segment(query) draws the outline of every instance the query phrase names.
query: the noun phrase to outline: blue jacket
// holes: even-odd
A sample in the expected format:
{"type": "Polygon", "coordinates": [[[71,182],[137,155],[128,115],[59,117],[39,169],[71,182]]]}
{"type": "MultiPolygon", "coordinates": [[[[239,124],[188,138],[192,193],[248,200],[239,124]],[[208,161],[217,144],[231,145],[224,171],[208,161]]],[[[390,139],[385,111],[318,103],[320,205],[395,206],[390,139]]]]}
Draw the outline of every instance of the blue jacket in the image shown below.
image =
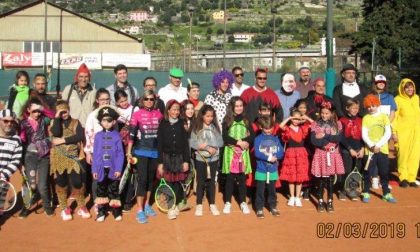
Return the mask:
{"type": "Polygon", "coordinates": [[[118,180],[114,175],[115,172],[121,172],[123,168],[124,160],[124,156],[123,147],[120,135],[118,131],[114,130],[112,131],[101,131],[96,133],[94,141],[94,147],[92,169],[92,173],[98,173],[98,181],[100,182],[104,180],[105,176],[104,168],[109,166],[109,171],[108,178],[114,180],[118,180]]]}
{"type": "Polygon", "coordinates": [[[278,137],[277,136],[269,135],[262,133],[255,138],[254,143],[254,148],[255,156],[257,164],[256,171],[264,173],[268,172],[272,173],[273,172],[277,172],[278,166],[278,162],[272,163],[268,161],[272,156],[276,156],[278,161],[283,158],[284,154],[283,147],[278,137]]]}

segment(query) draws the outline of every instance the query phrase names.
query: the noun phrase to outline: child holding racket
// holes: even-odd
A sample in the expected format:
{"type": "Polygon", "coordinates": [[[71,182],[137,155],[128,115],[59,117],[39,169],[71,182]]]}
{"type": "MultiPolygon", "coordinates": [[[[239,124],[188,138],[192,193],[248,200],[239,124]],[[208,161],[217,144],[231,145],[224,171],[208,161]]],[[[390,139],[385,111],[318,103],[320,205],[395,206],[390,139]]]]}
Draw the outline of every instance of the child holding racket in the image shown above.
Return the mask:
{"type": "Polygon", "coordinates": [[[95,203],[98,205],[98,214],[96,220],[98,222],[104,222],[109,206],[116,221],[122,221],[120,196],[119,195],[119,182],[124,162],[124,152],[121,138],[118,131],[114,129],[119,115],[112,107],[106,106],[99,109],[97,118],[103,128],[103,130],[95,134],[94,141],[94,149],[92,161],[92,178],[97,181],[97,186],[95,203]]]}
{"type": "Polygon", "coordinates": [[[280,125],[282,132],[281,137],[286,146],[285,157],[282,166],[280,177],[281,180],[289,181],[289,187],[290,197],[287,204],[288,206],[292,206],[302,207],[302,203],[300,196],[303,182],[309,181],[309,165],[308,152],[305,147],[305,140],[309,133],[309,125],[304,123],[307,121],[312,123],[314,121],[307,116],[300,113],[296,108],[291,108],[290,117],[283,121],[280,125]]]}
{"type": "Polygon", "coordinates": [[[274,120],[270,117],[260,117],[258,120],[262,133],[255,138],[254,142],[255,156],[257,164],[255,175],[256,187],[256,200],[255,198],[256,216],[259,218],[264,218],[264,214],[263,210],[265,199],[265,190],[267,187],[267,199],[270,213],[274,216],[279,216],[280,214],[277,208],[277,197],[275,188],[275,184],[279,177],[278,172],[278,164],[280,159],[282,159],[284,154],[282,145],[278,137],[271,135],[274,128],[274,120]]]}
{"type": "Polygon", "coordinates": [[[227,110],[227,114],[224,119],[223,126],[223,138],[225,145],[223,159],[222,173],[226,175],[225,193],[224,197],[225,203],[223,213],[228,214],[231,212],[231,200],[234,189],[234,185],[237,185],[239,196],[240,208],[243,214],[249,214],[250,211],[246,202],[246,175],[252,173],[249,149],[254,137],[252,128],[248,120],[243,117],[245,113],[243,100],[239,97],[235,96],[230,100],[227,110]]]}
{"type": "Polygon", "coordinates": [[[365,141],[367,158],[365,166],[364,185],[362,196],[362,200],[364,203],[368,203],[370,199],[369,191],[371,186],[371,178],[373,174],[373,168],[377,165],[383,192],[382,200],[392,203],[396,203],[396,199],[392,195],[388,186],[389,178],[388,140],[390,139],[391,133],[390,120],[386,114],[379,112],[380,100],[376,95],[370,94],[364,98],[363,102],[364,108],[368,110],[368,114],[363,117],[362,124],[362,136],[364,143],[365,141]]]}
{"type": "MultiPolygon", "coordinates": [[[[347,114],[339,119],[343,127],[343,136],[340,142],[340,149],[344,165],[345,171],[345,176],[339,176],[338,180],[336,185],[338,189],[338,200],[345,200],[346,192],[344,185],[345,179],[351,172],[355,166],[358,159],[362,159],[364,156],[364,152],[362,136],[362,119],[358,115],[360,107],[359,101],[352,99],[348,99],[345,107],[347,114]]],[[[346,195],[352,200],[358,200],[357,195],[346,195]]]]}
{"type": "Polygon", "coordinates": [[[175,206],[168,211],[168,220],[176,219],[179,214],[179,210],[177,206],[183,199],[183,189],[180,182],[185,180],[189,168],[190,154],[188,139],[188,135],[184,127],[184,123],[180,116],[181,104],[175,100],[171,100],[167,102],[165,113],[165,119],[160,122],[157,135],[158,164],[157,169],[158,176],[163,177],[174,192],[176,200],[175,206]]]}
{"type": "Polygon", "coordinates": [[[197,117],[194,121],[191,133],[190,144],[191,148],[195,150],[195,164],[197,184],[196,191],[197,198],[195,203],[197,203],[195,213],[196,216],[202,216],[203,214],[202,203],[204,195],[204,191],[206,190],[206,195],[210,206],[210,210],[213,215],[219,215],[220,213],[215,204],[215,180],[216,172],[219,167],[219,150],[223,145],[223,139],[218,126],[215,109],[212,106],[205,104],[200,110],[197,117]]]}
{"type": "Polygon", "coordinates": [[[333,203],[333,188],[335,175],[344,174],[344,165],[339,150],[339,144],[342,133],[342,125],[337,119],[334,108],[331,102],[325,101],[321,103],[320,119],[314,122],[311,127],[311,141],[315,148],[314,154],[311,167],[311,173],[318,179],[318,203],[317,208],[318,212],[325,212],[325,207],[323,197],[325,186],[328,192],[327,199],[326,210],[330,213],[334,212],[333,203]]]}

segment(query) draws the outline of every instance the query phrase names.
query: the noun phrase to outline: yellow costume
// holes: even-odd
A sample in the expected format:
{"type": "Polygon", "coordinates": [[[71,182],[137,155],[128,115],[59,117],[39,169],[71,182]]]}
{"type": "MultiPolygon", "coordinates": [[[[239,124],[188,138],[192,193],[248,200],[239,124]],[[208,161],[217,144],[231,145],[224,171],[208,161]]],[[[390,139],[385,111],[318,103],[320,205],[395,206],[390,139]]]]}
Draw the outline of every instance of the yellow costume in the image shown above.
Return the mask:
{"type": "Polygon", "coordinates": [[[420,159],[420,111],[419,96],[416,94],[415,85],[412,80],[405,78],[400,82],[398,90],[399,94],[394,98],[397,106],[397,110],[392,124],[393,128],[393,133],[397,134],[399,148],[397,158],[398,156],[398,169],[400,181],[406,180],[410,183],[415,182],[416,180],[420,159]],[[410,97],[406,94],[404,89],[408,83],[412,83],[414,87],[414,95],[410,97]]]}

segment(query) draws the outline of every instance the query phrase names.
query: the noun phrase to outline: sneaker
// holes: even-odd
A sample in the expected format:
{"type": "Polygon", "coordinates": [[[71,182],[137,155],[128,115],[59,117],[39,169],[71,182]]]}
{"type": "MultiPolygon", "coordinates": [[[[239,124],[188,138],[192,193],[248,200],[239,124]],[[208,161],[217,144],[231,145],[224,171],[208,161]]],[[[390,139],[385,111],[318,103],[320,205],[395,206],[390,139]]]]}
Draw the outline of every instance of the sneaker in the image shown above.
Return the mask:
{"type": "Polygon", "coordinates": [[[114,217],[115,221],[120,222],[118,221],[122,221],[122,215],[117,215],[119,216],[114,217]]]}
{"type": "Polygon", "coordinates": [[[189,206],[188,202],[181,201],[177,206],[178,210],[182,212],[183,211],[187,211],[191,209],[190,204],[189,206]]]}
{"type": "Polygon", "coordinates": [[[219,210],[218,210],[216,205],[214,204],[210,204],[210,210],[212,214],[212,215],[216,216],[220,215],[220,214],[219,210]]]}
{"type": "Polygon", "coordinates": [[[100,213],[102,214],[98,214],[97,218],[94,220],[98,222],[103,222],[104,221],[106,216],[104,215],[106,214],[100,213]]]}
{"type": "Polygon", "coordinates": [[[180,211],[178,207],[176,206],[174,210],[174,211],[177,217],[180,213],[180,211]]]}
{"type": "Polygon", "coordinates": [[[45,214],[50,217],[55,215],[55,213],[54,208],[50,207],[51,206],[46,206],[45,208],[44,206],[45,214]]]}
{"type": "Polygon", "coordinates": [[[414,188],[418,188],[418,186],[416,182],[409,182],[409,186],[414,188]]]}
{"type": "Polygon", "coordinates": [[[274,208],[270,210],[270,212],[273,216],[277,217],[281,215],[280,214],[279,210],[278,210],[274,208]]]}
{"type": "Polygon", "coordinates": [[[300,198],[298,197],[296,197],[295,200],[295,206],[298,207],[302,207],[302,202],[300,198]]]}
{"type": "Polygon", "coordinates": [[[136,219],[139,223],[144,224],[148,222],[147,217],[144,211],[137,211],[136,215],[136,219]]]}
{"type": "Polygon", "coordinates": [[[243,202],[240,204],[240,208],[243,214],[250,214],[250,210],[247,204],[245,203],[247,202],[243,202]]]}
{"type": "Polygon", "coordinates": [[[337,195],[339,200],[344,201],[346,200],[346,194],[342,191],[338,191],[337,195]]]}
{"type": "Polygon", "coordinates": [[[419,187],[420,185],[420,181],[418,180],[417,180],[413,183],[416,183],[419,187]]]}
{"type": "Polygon", "coordinates": [[[383,200],[388,202],[391,203],[395,203],[397,202],[395,198],[393,197],[391,193],[388,193],[382,197],[383,200]]]}
{"type": "Polygon", "coordinates": [[[95,213],[97,216],[99,211],[98,208],[98,204],[95,203],[93,207],[95,213]]]}
{"type": "Polygon", "coordinates": [[[28,209],[24,207],[21,211],[18,216],[19,219],[24,219],[29,215],[31,211],[28,209]]]}
{"type": "Polygon", "coordinates": [[[288,201],[287,205],[293,207],[295,203],[295,197],[290,197],[288,201]]]}
{"type": "MultiPolygon", "coordinates": [[[[230,202],[226,202],[223,209],[223,213],[226,214],[230,214],[231,212],[231,204],[230,202]]],[[[242,204],[241,205],[242,207],[242,204]]]]}
{"type": "Polygon", "coordinates": [[[177,218],[176,212],[175,209],[170,209],[167,214],[167,216],[169,220],[173,220],[177,218]]]}
{"type": "Polygon", "coordinates": [[[317,211],[321,213],[324,212],[325,212],[325,208],[323,200],[319,200],[317,206],[317,211]]]}
{"type": "Polygon", "coordinates": [[[84,205],[83,207],[79,208],[77,212],[77,214],[83,218],[83,219],[87,219],[91,218],[91,214],[90,213],[84,205]]]}
{"type": "Polygon", "coordinates": [[[370,200],[370,194],[368,193],[362,193],[362,202],[364,203],[368,203],[370,200]]]}
{"type": "Polygon", "coordinates": [[[203,208],[202,204],[198,204],[197,206],[196,204],[195,215],[196,216],[203,216],[203,208]]]}
{"type": "Polygon", "coordinates": [[[123,207],[122,211],[125,213],[132,211],[131,210],[131,204],[126,203],[126,204],[123,205],[123,207]]]}
{"type": "Polygon", "coordinates": [[[72,220],[71,209],[68,207],[64,209],[61,212],[61,216],[63,221],[67,221],[72,220]]]}
{"type": "Polygon", "coordinates": [[[399,185],[401,188],[405,188],[409,187],[409,184],[407,180],[402,180],[404,181],[401,181],[399,185]]]}
{"type": "Polygon", "coordinates": [[[379,177],[373,177],[372,180],[372,188],[375,189],[379,189],[379,177]]]}
{"type": "Polygon", "coordinates": [[[326,205],[326,209],[328,213],[332,213],[334,212],[333,201],[331,200],[329,200],[326,205]]]}
{"type": "Polygon", "coordinates": [[[264,219],[264,215],[263,210],[258,210],[256,213],[257,218],[264,219]]]}
{"type": "Polygon", "coordinates": [[[146,204],[144,208],[144,212],[147,217],[153,216],[151,217],[153,217],[157,215],[155,211],[152,209],[150,205],[146,204]]]}
{"type": "Polygon", "coordinates": [[[310,199],[310,195],[309,190],[304,190],[302,194],[303,200],[309,201],[308,200],[310,199]]]}

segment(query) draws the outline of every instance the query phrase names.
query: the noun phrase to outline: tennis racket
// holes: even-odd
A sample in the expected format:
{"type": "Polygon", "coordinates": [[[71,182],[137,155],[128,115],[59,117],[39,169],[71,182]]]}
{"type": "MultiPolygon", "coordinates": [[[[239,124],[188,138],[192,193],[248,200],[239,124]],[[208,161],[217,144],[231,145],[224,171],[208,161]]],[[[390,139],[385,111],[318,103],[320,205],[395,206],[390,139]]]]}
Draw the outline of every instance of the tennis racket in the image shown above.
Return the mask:
{"type": "Polygon", "coordinates": [[[119,185],[119,193],[120,195],[123,191],[128,181],[132,174],[131,163],[129,162],[127,162],[127,164],[121,177],[119,185]]]}
{"type": "Polygon", "coordinates": [[[187,176],[184,181],[180,182],[183,189],[184,198],[183,201],[186,202],[187,200],[187,198],[191,192],[192,188],[192,182],[194,181],[195,175],[195,169],[191,168],[190,168],[187,173],[188,173],[187,176]]]}
{"type": "Polygon", "coordinates": [[[16,204],[17,200],[17,194],[15,188],[11,183],[6,180],[2,179],[0,179],[0,213],[6,212],[12,210],[16,204]]]}
{"type": "Polygon", "coordinates": [[[363,187],[363,178],[359,171],[359,159],[356,159],[355,166],[351,173],[346,177],[344,185],[344,189],[349,196],[353,199],[358,197],[361,195],[363,187]]]}
{"type": "MultiPolygon", "coordinates": [[[[374,124],[368,127],[368,136],[371,141],[375,144],[381,140],[385,133],[385,127],[382,125],[378,124],[374,124]]],[[[373,158],[374,154],[368,147],[368,156],[364,169],[366,171],[369,169],[370,163],[373,158]]]]}
{"type": "Polygon", "coordinates": [[[21,194],[23,202],[24,207],[27,209],[31,209],[36,202],[35,199],[35,193],[32,189],[30,185],[29,180],[24,170],[21,171],[22,177],[22,181],[21,194]]]}
{"type": "Polygon", "coordinates": [[[168,185],[167,184],[164,178],[162,178],[158,187],[156,190],[155,195],[155,201],[157,206],[161,211],[166,213],[175,206],[176,200],[176,196],[172,188],[168,185]]]}
{"type": "MultiPolygon", "coordinates": [[[[203,143],[210,147],[217,148],[218,148],[218,144],[216,138],[216,136],[213,129],[208,128],[206,127],[197,132],[198,143],[203,143]]],[[[208,163],[208,159],[213,155],[209,152],[205,150],[197,150],[197,151],[206,164],[206,167],[207,179],[211,179],[211,176],[210,167],[208,163]]]]}

